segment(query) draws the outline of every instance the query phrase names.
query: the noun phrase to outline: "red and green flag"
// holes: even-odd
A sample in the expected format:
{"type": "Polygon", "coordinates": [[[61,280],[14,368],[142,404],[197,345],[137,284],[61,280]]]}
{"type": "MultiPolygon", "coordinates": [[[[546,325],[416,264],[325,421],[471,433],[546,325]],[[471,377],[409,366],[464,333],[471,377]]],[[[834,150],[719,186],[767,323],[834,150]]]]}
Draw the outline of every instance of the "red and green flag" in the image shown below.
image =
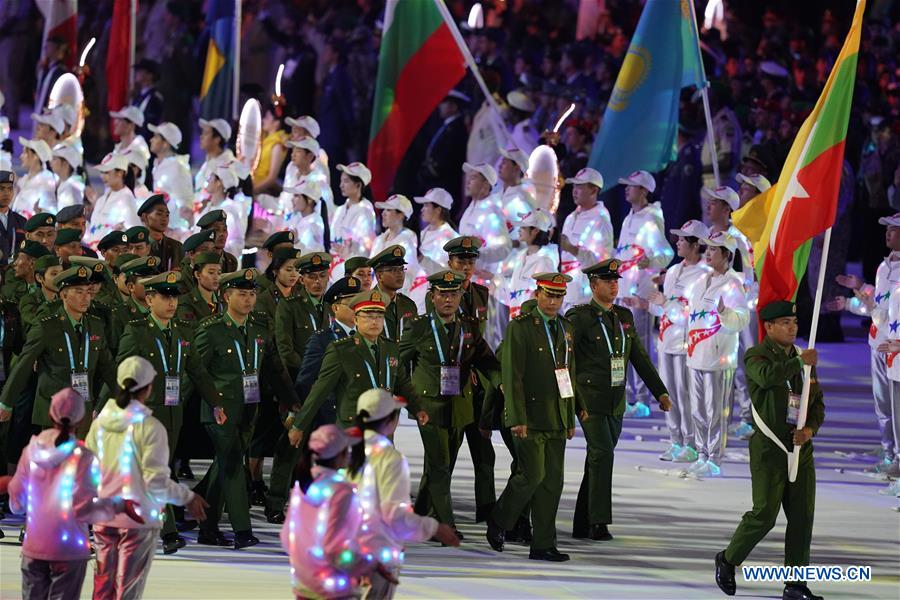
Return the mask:
{"type": "Polygon", "coordinates": [[[775,300],[795,300],[799,283],[807,267],[812,239],[832,226],[835,218],[856,69],[865,0],[858,0],[851,27],[819,99],[797,134],[777,182],[768,191],[753,199],[732,215],[735,226],[746,235],[754,245],[755,267],[760,286],[758,308],[775,300]]]}
{"type": "Polygon", "coordinates": [[[372,173],[372,192],[375,199],[383,200],[387,196],[401,161],[413,139],[430,114],[465,74],[465,61],[455,38],[438,5],[443,0],[387,0],[375,92],[367,164],[372,173]]]}

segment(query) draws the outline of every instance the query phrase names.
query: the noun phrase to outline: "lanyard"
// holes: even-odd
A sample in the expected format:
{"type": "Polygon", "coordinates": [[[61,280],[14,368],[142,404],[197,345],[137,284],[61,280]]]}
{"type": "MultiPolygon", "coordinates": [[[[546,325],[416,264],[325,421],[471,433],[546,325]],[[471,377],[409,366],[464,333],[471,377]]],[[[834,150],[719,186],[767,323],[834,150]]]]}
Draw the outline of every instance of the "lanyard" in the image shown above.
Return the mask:
{"type": "MultiPolygon", "coordinates": [[[[163,364],[163,368],[166,374],[169,374],[169,369],[166,354],[159,338],[156,338],[156,342],[160,353],[161,360],[163,364]]],[[[180,374],[181,361],[182,355],[181,340],[177,338],[178,351],[176,365],[176,374],[180,374]]]]}
{"type": "MultiPolygon", "coordinates": [[[[233,340],[236,351],[239,359],[242,372],[246,372],[246,368],[242,352],[240,346],[239,342],[237,340],[233,340]]],[[[254,372],[258,370],[258,360],[259,344],[255,342],[254,345],[254,361],[253,370],[254,372]]]]}
{"type": "Polygon", "coordinates": [[[542,319],[544,322],[545,331],[551,354],[556,368],[567,368],[568,348],[568,342],[565,336],[565,331],[563,331],[564,343],[565,345],[564,364],[560,367],[557,361],[555,350],[554,340],[552,340],[548,324],[548,321],[542,319]]]}
{"type": "MultiPolygon", "coordinates": [[[[379,388],[378,384],[371,366],[367,360],[363,361],[366,366],[370,379],[373,388],[379,388]]],[[[389,384],[391,380],[391,373],[390,368],[389,357],[385,357],[386,373],[386,379],[384,389],[389,389],[389,384]]]]}
{"type": "MultiPolygon", "coordinates": [[[[435,342],[438,352],[441,365],[445,365],[445,359],[441,343],[440,342],[435,322],[434,316],[432,314],[430,320],[435,342]]],[[[459,365],[460,363],[463,345],[464,330],[461,322],[459,325],[460,331],[458,352],[455,365],[459,365]]]]}
{"type": "MultiPolygon", "coordinates": [[[[70,368],[72,372],[75,372],[75,368],[74,355],[71,340],[68,332],[65,332],[65,337],[69,356],[70,368]]],[[[84,371],[88,371],[89,347],[89,335],[87,331],[85,331],[85,339],[84,354],[83,367],[84,371]]]]}
{"type": "MultiPolygon", "coordinates": [[[[612,344],[608,334],[606,326],[602,319],[602,316],[598,316],[598,320],[600,324],[604,334],[608,348],[610,356],[614,356],[612,344]]],[[[619,324],[621,336],[621,356],[624,356],[625,352],[625,338],[624,329],[620,320],[619,324]]]]}
{"type": "Polygon", "coordinates": [[[318,330],[318,326],[315,318],[312,314],[308,314],[309,317],[314,331],[318,330]]]}

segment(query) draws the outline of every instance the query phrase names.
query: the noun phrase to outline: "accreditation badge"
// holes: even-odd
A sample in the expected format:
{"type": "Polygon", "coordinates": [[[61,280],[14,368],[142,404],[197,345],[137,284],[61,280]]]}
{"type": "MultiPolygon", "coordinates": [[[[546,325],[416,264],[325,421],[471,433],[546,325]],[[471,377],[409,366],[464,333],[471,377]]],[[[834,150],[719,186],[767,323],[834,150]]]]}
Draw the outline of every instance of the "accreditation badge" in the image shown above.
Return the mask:
{"type": "Polygon", "coordinates": [[[255,373],[243,375],[243,384],[244,404],[256,404],[260,402],[260,393],[258,375],[255,373]]]}
{"type": "Polygon", "coordinates": [[[574,396],[573,386],[571,380],[568,368],[556,368],[555,373],[560,397],[564,399],[573,398],[574,396]]]}
{"type": "Polygon", "coordinates": [[[611,387],[623,386],[625,383],[625,361],[623,356],[611,356],[611,387]]]}
{"type": "Polygon", "coordinates": [[[440,375],[440,394],[447,396],[456,396],[460,394],[460,366],[441,366],[440,375]]]}
{"type": "Polygon", "coordinates": [[[165,376],[165,387],[164,406],[178,406],[180,402],[180,378],[172,376],[165,376]]]}
{"type": "Polygon", "coordinates": [[[801,396],[799,394],[789,393],[788,402],[787,415],[786,422],[795,426],[798,424],[801,400],[801,396]]]}
{"type": "Polygon", "coordinates": [[[89,393],[88,374],[83,372],[76,372],[71,374],[71,386],[75,392],[77,392],[83,399],[86,403],[90,401],[89,393]]]}

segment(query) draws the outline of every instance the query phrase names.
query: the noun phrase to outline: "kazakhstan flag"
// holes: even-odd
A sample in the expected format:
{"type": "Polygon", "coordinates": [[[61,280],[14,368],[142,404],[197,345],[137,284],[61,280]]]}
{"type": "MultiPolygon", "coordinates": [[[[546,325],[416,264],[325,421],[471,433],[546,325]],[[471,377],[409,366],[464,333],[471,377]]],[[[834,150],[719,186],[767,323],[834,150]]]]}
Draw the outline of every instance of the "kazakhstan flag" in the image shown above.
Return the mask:
{"type": "Polygon", "coordinates": [[[647,0],[607,106],[598,136],[594,143],[589,164],[600,172],[606,181],[614,182],[636,170],[659,171],[676,158],[676,142],[680,89],[689,86],[704,87],[706,83],[699,47],[692,0],[647,0]]]}
{"type": "Polygon", "coordinates": [[[209,0],[206,22],[209,34],[209,39],[201,90],[201,117],[205,119],[223,118],[230,121],[232,116],[232,101],[234,89],[234,67],[236,43],[235,18],[235,0],[209,0]]]}

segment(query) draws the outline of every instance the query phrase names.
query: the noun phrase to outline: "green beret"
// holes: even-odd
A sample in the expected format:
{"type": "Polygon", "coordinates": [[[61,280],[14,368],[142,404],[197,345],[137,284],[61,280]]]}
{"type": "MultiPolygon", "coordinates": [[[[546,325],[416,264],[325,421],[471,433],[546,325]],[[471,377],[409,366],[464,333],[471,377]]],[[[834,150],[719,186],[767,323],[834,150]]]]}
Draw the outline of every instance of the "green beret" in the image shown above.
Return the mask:
{"type": "Polygon", "coordinates": [[[293,231],[286,230],[276,232],[269,236],[265,241],[263,245],[263,248],[271,251],[277,245],[287,243],[293,245],[295,238],[293,231]]]}
{"type": "Polygon", "coordinates": [[[121,272],[128,277],[134,276],[143,277],[149,277],[157,274],[160,260],[157,256],[148,256],[135,259],[126,263],[121,266],[121,272]]]}
{"type": "Polygon", "coordinates": [[[182,278],[181,273],[174,271],[168,271],[140,281],[147,291],[151,291],[163,294],[169,296],[177,296],[183,293],[183,289],[181,285],[182,278]]]}
{"type": "Polygon", "coordinates": [[[328,270],[330,268],[331,260],[330,254],[323,252],[312,252],[300,256],[297,267],[301,273],[310,273],[328,270]]]}
{"type": "Polygon", "coordinates": [[[75,204],[60,209],[56,215],[56,221],[58,225],[68,223],[78,218],[84,217],[84,204],[75,204]]]}
{"type": "Polygon", "coordinates": [[[20,244],[19,251],[33,258],[38,258],[51,253],[42,243],[32,240],[25,240],[20,244]]]}
{"type": "Polygon", "coordinates": [[[296,248],[290,247],[292,248],[278,248],[273,254],[273,262],[283,263],[289,260],[301,258],[302,254],[301,250],[296,248]]]}
{"type": "Polygon", "coordinates": [[[192,263],[195,268],[208,264],[221,264],[222,258],[220,254],[216,252],[202,252],[193,256],[192,263]]]}
{"type": "Polygon", "coordinates": [[[478,257],[480,248],[483,244],[479,238],[471,236],[461,236],[448,241],[442,248],[447,252],[449,256],[465,256],[478,257]]]}
{"type": "Polygon", "coordinates": [[[149,230],[146,226],[135,226],[126,230],[125,233],[127,240],[129,244],[146,243],[150,243],[149,230]]]}
{"type": "Polygon", "coordinates": [[[125,233],[119,230],[114,230],[104,236],[98,244],[97,248],[102,252],[118,245],[127,245],[128,241],[125,233]]]}
{"type": "Polygon", "coordinates": [[[238,269],[237,271],[223,275],[220,279],[220,289],[230,288],[249,289],[256,289],[258,284],[257,281],[259,277],[259,271],[254,268],[248,268],[246,269],[238,269]]]}
{"type": "Polygon", "coordinates": [[[206,213],[199,218],[197,222],[197,226],[204,230],[210,227],[217,222],[226,222],[226,214],[224,210],[216,209],[206,213]]]}
{"type": "Polygon", "coordinates": [[[47,213],[38,213],[35,214],[25,222],[24,228],[26,232],[32,232],[41,227],[55,227],[56,223],[56,218],[53,214],[47,213]]]}
{"type": "Polygon", "coordinates": [[[350,258],[345,261],[344,265],[345,269],[345,273],[352,274],[356,270],[360,268],[368,267],[369,258],[361,256],[356,256],[350,258]]]}
{"type": "Polygon", "coordinates": [[[49,268],[62,265],[61,264],[57,255],[47,254],[36,259],[34,265],[34,271],[37,273],[43,273],[49,268]]]}
{"type": "Polygon", "coordinates": [[[346,276],[339,279],[329,287],[323,297],[324,302],[331,304],[338,300],[355,296],[361,291],[361,282],[356,277],[346,276]]]}
{"type": "Polygon", "coordinates": [[[465,280],[465,275],[457,271],[447,269],[437,272],[426,278],[433,289],[437,289],[443,291],[452,291],[459,290],[465,280]]]}
{"type": "Polygon", "coordinates": [[[81,285],[87,285],[91,283],[91,270],[81,264],[80,266],[75,266],[63,271],[53,279],[53,285],[59,290],[72,286],[81,285]]]}
{"type": "Polygon", "coordinates": [[[68,228],[63,228],[58,231],[54,244],[56,246],[60,246],[74,242],[80,242],[82,238],[82,233],[80,229],[68,228]]]}
{"type": "Polygon", "coordinates": [[[141,258],[136,255],[129,253],[123,253],[116,257],[113,267],[114,273],[118,273],[122,271],[122,267],[126,264],[132,261],[141,258]]]}
{"type": "Polygon", "coordinates": [[[146,213],[151,211],[156,205],[166,205],[166,198],[164,194],[156,193],[148,197],[137,210],[137,214],[139,217],[146,213]]]}
{"type": "Polygon", "coordinates": [[[590,278],[608,279],[620,279],[621,276],[618,271],[621,265],[621,261],[613,257],[582,269],[582,272],[590,278]]]}
{"type": "Polygon", "coordinates": [[[80,256],[73,256],[69,258],[71,266],[84,266],[91,270],[91,282],[96,283],[104,283],[108,278],[108,268],[104,261],[90,257],[80,256]]]}
{"type": "Polygon", "coordinates": [[[391,266],[399,266],[406,265],[405,257],[406,251],[402,245],[396,244],[386,248],[369,260],[368,265],[374,269],[391,266]]]}
{"type": "Polygon", "coordinates": [[[763,322],[770,321],[783,317],[797,317],[797,308],[795,303],[788,301],[779,300],[770,302],[759,311],[759,317],[763,322]]]}
{"type": "Polygon", "coordinates": [[[214,243],[216,234],[213,230],[206,230],[193,234],[186,239],[183,244],[183,250],[186,252],[194,252],[203,243],[209,241],[214,243]]]}

